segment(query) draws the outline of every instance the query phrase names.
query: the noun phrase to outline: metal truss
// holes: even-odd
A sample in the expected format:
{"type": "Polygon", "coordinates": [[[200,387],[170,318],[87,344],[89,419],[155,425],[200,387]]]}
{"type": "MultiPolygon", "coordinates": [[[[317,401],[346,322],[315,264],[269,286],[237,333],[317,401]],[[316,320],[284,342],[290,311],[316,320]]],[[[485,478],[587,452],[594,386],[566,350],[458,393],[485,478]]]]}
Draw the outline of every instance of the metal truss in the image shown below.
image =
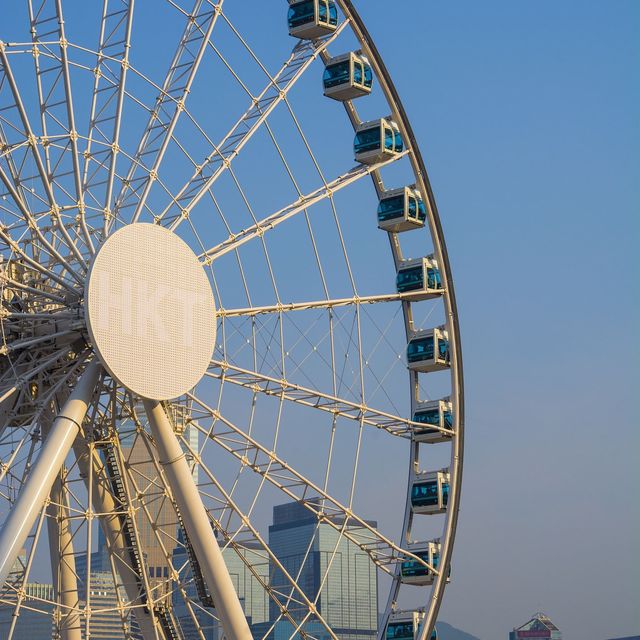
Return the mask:
{"type": "Polygon", "coordinates": [[[222,6],[222,0],[216,6],[207,0],[197,0],[187,20],[188,21],[156,102],[142,136],[130,168],[114,205],[114,215],[122,215],[125,209],[135,206],[131,221],[136,222],[142,213],[148,195],[158,174],[161,163],[186,102],[190,90],[222,6]]]}

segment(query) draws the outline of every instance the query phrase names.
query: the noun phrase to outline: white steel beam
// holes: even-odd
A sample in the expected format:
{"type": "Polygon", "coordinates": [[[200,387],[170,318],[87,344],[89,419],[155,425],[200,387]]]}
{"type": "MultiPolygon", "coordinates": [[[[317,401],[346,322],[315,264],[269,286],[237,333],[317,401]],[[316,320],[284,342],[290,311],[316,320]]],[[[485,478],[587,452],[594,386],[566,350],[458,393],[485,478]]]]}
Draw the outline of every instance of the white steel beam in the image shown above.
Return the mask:
{"type": "Polygon", "coordinates": [[[258,315],[310,310],[315,309],[332,309],[338,307],[351,306],[401,301],[409,298],[411,294],[395,293],[383,294],[365,296],[355,296],[348,298],[318,300],[293,303],[280,303],[273,305],[230,309],[218,308],[216,312],[217,317],[229,318],[230,317],[250,317],[258,315]]]}
{"type": "MultiPolygon", "coordinates": [[[[297,384],[287,380],[270,377],[256,371],[247,370],[227,362],[212,360],[206,376],[244,387],[253,393],[259,392],[272,397],[280,398],[339,416],[384,430],[395,436],[410,437],[413,428],[424,429],[424,424],[371,407],[363,403],[358,403],[297,384]]],[[[452,430],[433,425],[428,426],[434,430],[450,435],[455,435],[452,430]]]]}
{"type": "Polygon", "coordinates": [[[203,0],[197,0],[187,17],[187,22],[159,95],[152,110],[129,170],[114,204],[113,213],[115,217],[122,214],[124,209],[136,206],[131,220],[136,221],[141,214],[149,191],[158,177],[157,173],[179,118],[184,110],[185,103],[212,31],[220,12],[223,0],[214,5],[203,0]]]}
{"type": "Polygon", "coordinates": [[[205,264],[209,264],[214,260],[231,251],[235,250],[240,246],[255,237],[261,237],[267,232],[293,216],[305,211],[314,204],[331,197],[337,192],[380,169],[404,157],[409,152],[405,151],[373,165],[358,165],[339,177],[308,194],[300,197],[294,202],[261,220],[255,224],[232,235],[224,241],[200,254],[198,258],[205,264]]]}
{"type": "Polygon", "coordinates": [[[77,579],[71,522],[68,516],[68,501],[62,475],[60,472],[56,477],[50,495],[50,503],[47,509],[47,522],[53,581],[57,601],[60,608],[60,618],[58,629],[61,640],[82,640],[77,579]]]}
{"type": "Polygon", "coordinates": [[[159,454],[160,463],[163,467],[177,505],[209,590],[213,597],[216,610],[228,640],[252,640],[252,636],[237,594],[234,587],[208,516],[193,478],[188,462],[162,405],[157,401],[143,400],[150,426],[159,454]]]}
{"type": "Polygon", "coordinates": [[[92,361],[79,379],[74,390],[56,418],[35,462],[7,518],[0,534],[0,585],[5,582],[22,547],[50,491],[66,457],[79,431],[95,389],[100,371],[100,364],[92,361]]]}
{"type": "Polygon", "coordinates": [[[438,570],[426,563],[414,553],[400,546],[384,535],[373,525],[356,514],[351,507],[341,503],[286,462],[275,452],[261,444],[225,417],[217,410],[209,406],[190,392],[186,395],[205,413],[228,428],[227,432],[210,428],[206,429],[193,422],[203,436],[215,442],[249,469],[260,475],[294,501],[299,502],[315,516],[318,522],[325,522],[342,535],[365,551],[376,565],[388,574],[393,575],[395,566],[405,561],[416,560],[438,575],[438,570]],[[355,526],[360,530],[356,537],[351,531],[355,526]],[[349,521],[350,527],[343,528],[344,521],[349,521]],[[320,498],[319,504],[315,498],[320,498]]]}
{"type": "Polygon", "coordinates": [[[231,165],[233,161],[278,105],[287,98],[288,94],[309,67],[318,57],[342,32],[347,26],[348,22],[344,21],[330,37],[324,40],[309,41],[303,40],[298,43],[279,71],[269,82],[259,95],[252,97],[248,108],[240,119],[214,148],[201,165],[197,166],[193,175],[159,216],[173,231],[182,223],[214,183],[231,165]],[[170,211],[174,214],[168,215],[170,211]]]}

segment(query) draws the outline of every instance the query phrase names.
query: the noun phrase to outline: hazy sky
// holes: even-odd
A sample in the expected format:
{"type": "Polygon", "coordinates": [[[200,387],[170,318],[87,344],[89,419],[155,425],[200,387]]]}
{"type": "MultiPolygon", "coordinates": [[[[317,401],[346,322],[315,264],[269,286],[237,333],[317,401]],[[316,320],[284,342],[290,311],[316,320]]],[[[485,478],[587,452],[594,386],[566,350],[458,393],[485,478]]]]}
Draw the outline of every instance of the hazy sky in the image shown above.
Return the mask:
{"type": "Polygon", "coordinates": [[[636,2],[440,2],[367,0],[358,4],[392,72],[422,146],[443,219],[456,279],[462,323],[468,409],[464,494],[453,581],[445,599],[442,618],[487,640],[501,638],[540,608],[563,630],[565,639],[595,640],[640,633],[639,509],[638,364],[638,242],[640,121],[640,4],[636,2]]]}

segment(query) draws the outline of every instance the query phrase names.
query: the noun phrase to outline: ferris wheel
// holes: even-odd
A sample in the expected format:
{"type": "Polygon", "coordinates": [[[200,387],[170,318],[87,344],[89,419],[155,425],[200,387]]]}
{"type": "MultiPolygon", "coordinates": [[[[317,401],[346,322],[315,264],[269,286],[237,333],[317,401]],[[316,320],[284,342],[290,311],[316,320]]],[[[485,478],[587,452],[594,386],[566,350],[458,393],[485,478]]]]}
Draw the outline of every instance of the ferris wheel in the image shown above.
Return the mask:
{"type": "Polygon", "coordinates": [[[437,208],[416,140],[391,78],[371,37],[350,0],[239,1],[233,0],[168,0],[164,2],[30,0],[5,10],[0,35],[0,281],[1,294],[0,437],[0,617],[3,638],[19,638],[20,620],[40,616],[62,640],[109,637],[151,640],[229,638],[425,640],[432,635],[450,572],[461,490],[464,412],[461,346],[452,277],[437,208]]]}

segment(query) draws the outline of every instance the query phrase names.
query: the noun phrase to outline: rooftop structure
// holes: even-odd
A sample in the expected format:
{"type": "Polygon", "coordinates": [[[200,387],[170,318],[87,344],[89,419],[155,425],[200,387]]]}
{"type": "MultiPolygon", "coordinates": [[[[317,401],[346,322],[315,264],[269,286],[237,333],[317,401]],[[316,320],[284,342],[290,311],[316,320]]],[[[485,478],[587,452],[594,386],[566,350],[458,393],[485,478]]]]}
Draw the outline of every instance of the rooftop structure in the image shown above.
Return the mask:
{"type": "Polygon", "coordinates": [[[538,612],[529,621],[519,627],[514,628],[509,635],[509,640],[518,640],[541,639],[558,640],[562,640],[562,633],[555,624],[551,621],[546,614],[538,612]]]}

